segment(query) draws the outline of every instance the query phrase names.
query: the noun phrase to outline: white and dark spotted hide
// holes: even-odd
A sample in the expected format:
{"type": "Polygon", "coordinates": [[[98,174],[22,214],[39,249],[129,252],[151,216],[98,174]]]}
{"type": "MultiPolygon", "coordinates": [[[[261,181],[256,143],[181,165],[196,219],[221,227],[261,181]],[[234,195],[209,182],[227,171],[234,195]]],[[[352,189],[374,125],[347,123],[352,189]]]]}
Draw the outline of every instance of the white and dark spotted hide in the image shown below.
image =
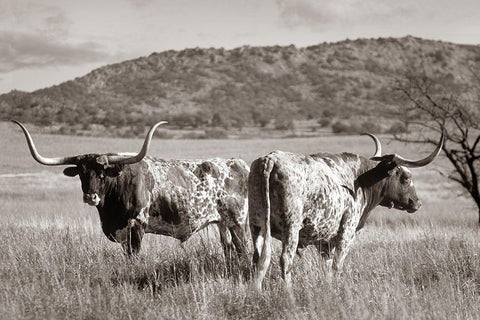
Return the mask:
{"type": "Polygon", "coordinates": [[[100,215],[103,231],[109,239],[120,243],[128,253],[135,253],[140,250],[142,238],[145,232],[171,236],[184,241],[197,231],[212,223],[218,223],[223,246],[228,261],[235,249],[238,255],[244,255],[246,248],[246,228],[248,224],[247,205],[247,182],[249,169],[245,161],[238,159],[186,160],[163,160],[146,156],[155,130],[166,121],[156,122],[149,130],[140,151],[136,154],[126,153],[91,154],[56,157],[44,157],[38,151],[30,134],[24,125],[17,121],[12,121],[23,130],[32,157],[41,164],[49,166],[72,165],[64,169],[64,174],[71,177],[79,175],[83,192],[83,202],[96,207],[100,215]]]}
{"type": "Polygon", "coordinates": [[[399,167],[388,161],[373,161],[354,154],[325,154],[305,155],[276,151],[252,162],[248,185],[250,225],[255,248],[254,252],[255,280],[256,286],[260,288],[271,258],[271,236],[283,242],[283,249],[280,262],[284,279],[289,285],[292,262],[298,249],[313,244],[326,259],[332,257],[334,270],[340,270],[357,231],[362,227],[369,213],[375,206],[380,205],[411,211],[418,209],[420,204],[411,181],[411,175],[407,168],[399,167]]]}
{"type": "Polygon", "coordinates": [[[140,250],[141,242],[144,232],[170,236],[185,241],[194,233],[212,223],[218,223],[225,254],[230,256],[235,249],[239,255],[245,254],[246,245],[245,232],[247,227],[247,182],[249,169],[246,163],[239,159],[181,160],[162,160],[146,157],[139,163],[127,165],[102,166],[98,164],[98,155],[88,155],[74,167],[67,168],[64,173],[71,176],[79,174],[81,179],[85,202],[98,208],[104,233],[111,240],[121,243],[128,253],[134,253],[140,250]]]}

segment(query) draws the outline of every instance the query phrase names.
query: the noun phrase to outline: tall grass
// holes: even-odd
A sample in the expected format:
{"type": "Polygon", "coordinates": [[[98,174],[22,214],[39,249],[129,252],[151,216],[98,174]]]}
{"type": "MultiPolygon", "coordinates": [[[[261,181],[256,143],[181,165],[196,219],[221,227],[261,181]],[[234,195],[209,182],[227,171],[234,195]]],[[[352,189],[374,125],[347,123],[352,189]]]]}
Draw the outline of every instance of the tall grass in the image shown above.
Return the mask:
{"type": "MultiPolygon", "coordinates": [[[[479,233],[476,227],[441,227],[430,225],[397,227],[396,232],[376,226],[369,226],[359,238],[347,260],[344,272],[337,276],[329,276],[325,271],[323,262],[314,250],[308,249],[302,258],[297,257],[293,272],[294,285],[291,293],[283,285],[278,264],[275,258],[265,281],[265,291],[257,292],[239,276],[229,276],[224,264],[222,251],[212,232],[195,236],[183,246],[166,237],[147,236],[146,244],[139,257],[133,259],[123,256],[119,245],[107,242],[99,232],[85,232],[90,226],[55,227],[41,228],[1,224],[3,244],[0,248],[0,298],[0,317],[5,319],[24,318],[114,319],[125,318],[154,319],[184,318],[207,319],[242,318],[288,318],[305,319],[334,318],[338,319],[409,318],[429,319],[476,318],[480,312],[479,297],[480,282],[479,233]]],[[[279,245],[275,243],[275,257],[279,254],[279,245]]]]}
{"type": "MultiPolygon", "coordinates": [[[[102,232],[96,210],[82,204],[79,179],[63,178],[59,169],[39,169],[24,149],[25,153],[17,163],[9,156],[0,158],[0,319],[297,319],[474,319],[480,314],[480,236],[473,204],[466,198],[459,197],[454,186],[444,181],[430,169],[414,172],[416,186],[424,205],[418,214],[412,215],[391,210],[376,209],[357,238],[345,263],[342,275],[329,276],[320,257],[311,247],[300,257],[295,257],[292,291],[287,290],[281,280],[279,264],[280,245],[275,240],[273,258],[262,292],[256,292],[240,272],[227,269],[215,227],[210,227],[194,236],[183,244],[169,237],[146,235],[141,253],[137,258],[125,258],[119,245],[106,239],[102,232]],[[27,176],[9,176],[11,167],[17,168],[13,172],[38,172],[27,176]]],[[[242,141],[245,147],[251,146],[248,153],[277,149],[296,149],[308,153],[315,141],[310,140],[302,147],[302,140],[263,141],[260,147],[256,141],[242,141]]],[[[234,154],[237,147],[228,148],[231,142],[224,143],[203,141],[207,155],[234,154]]],[[[338,144],[331,149],[345,147],[350,144],[349,139],[316,140],[338,144]]],[[[52,149],[50,155],[59,155],[63,149],[74,148],[68,140],[68,146],[61,144],[52,149]]],[[[182,154],[171,141],[162,152],[166,154],[182,154]]],[[[106,143],[103,139],[91,139],[91,144],[106,143]]],[[[124,140],[125,145],[137,145],[136,141],[124,140]]],[[[20,153],[18,149],[10,150],[6,153],[20,153]]]]}

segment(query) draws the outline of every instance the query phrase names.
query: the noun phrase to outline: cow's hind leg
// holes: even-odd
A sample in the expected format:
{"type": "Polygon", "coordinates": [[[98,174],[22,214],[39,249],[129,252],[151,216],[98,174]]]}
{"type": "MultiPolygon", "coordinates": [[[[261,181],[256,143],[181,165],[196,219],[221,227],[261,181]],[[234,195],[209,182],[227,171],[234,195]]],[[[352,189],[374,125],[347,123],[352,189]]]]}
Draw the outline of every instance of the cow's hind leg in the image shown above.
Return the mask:
{"type": "Polygon", "coordinates": [[[280,263],[282,271],[282,275],[285,282],[287,286],[291,286],[291,271],[293,263],[293,260],[297,251],[298,244],[299,238],[299,230],[301,229],[296,226],[290,226],[282,242],[283,244],[282,254],[280,259],[280,263]]]}
{"type": "Polygon", "coordinates": [[[253,243],[253,259],[252,257],[253,268],[256,268],[257,264],[258,264],[260,255],[261,255],[263,246],[264,238],[263,233],[261,227],[253,225],[251,227],[251,232],[253,243]]]}
{"type": "Polygon", "coordinates": [[[268,268],[270,264],[271,256],[271,239],[269,242],[270,237],[267,236],[265,226],[260,227],[253,224],[250,227],[254,247],[253,260],[252,258],[253,266],[252,266],[254,273],[254,284],[257,289],[261,289],[262,282],[266,274],[268,268]]]}

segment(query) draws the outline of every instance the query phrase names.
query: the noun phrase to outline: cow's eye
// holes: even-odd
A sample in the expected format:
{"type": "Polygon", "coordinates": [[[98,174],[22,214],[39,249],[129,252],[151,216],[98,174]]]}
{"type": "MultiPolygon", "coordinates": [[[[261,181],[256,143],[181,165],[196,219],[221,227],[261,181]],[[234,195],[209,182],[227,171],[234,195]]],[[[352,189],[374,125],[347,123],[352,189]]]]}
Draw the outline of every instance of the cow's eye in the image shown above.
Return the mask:
{"type": "Polygon", "coordinates": [[[99,177],[102,181],[105,177],[106,176],[102,173],[101,174],[100,172],[99,177]]]}
{"type": "Polygon", "coordinates": [[[410,184],[411,180],[410,178],[406,177],[405,176],[402,180],[402,183],[406,185],[409,184],[410,184]]]}

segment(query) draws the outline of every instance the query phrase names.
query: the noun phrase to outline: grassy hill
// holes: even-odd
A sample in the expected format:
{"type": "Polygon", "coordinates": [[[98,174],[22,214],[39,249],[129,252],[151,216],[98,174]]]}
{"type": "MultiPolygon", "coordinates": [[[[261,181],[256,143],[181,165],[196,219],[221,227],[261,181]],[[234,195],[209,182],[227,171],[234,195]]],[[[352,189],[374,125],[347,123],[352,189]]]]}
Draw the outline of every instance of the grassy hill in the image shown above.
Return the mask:
{"type": "Polygon", "coordinates": [[[469,85],[469,67],[480,65],[480,46],[464,45],[419,39],[411,36],[397,39],[391,38],[348,40],[336,43],[325,43],[304,48],[292,46],[254,47],[245,46],[231,50],[198,48],[179,51],[167,51],[99,68],[82,77],[30,93],[15,91],[0,96],[0,119],[16,119],[42,127],[50,132],[105,135],[111,134],[128,136],[142,134],[146,126],[158,120],[167,120],[178,129],[186,128],[204,130],[212,136],[218,137],[246,127],[263,127],[282,130],[292,129],[295,120],[311,120],[311,128],[338,125],[338,120],[362,123],[378,131],[386,131],[393,124],[392,113],[402,103],[392,92],[392,83],[411,67],[422,63],[436,76],[460,85],[469,85]],[[379,126],[378,117],[384,119],[379,126]]]}

